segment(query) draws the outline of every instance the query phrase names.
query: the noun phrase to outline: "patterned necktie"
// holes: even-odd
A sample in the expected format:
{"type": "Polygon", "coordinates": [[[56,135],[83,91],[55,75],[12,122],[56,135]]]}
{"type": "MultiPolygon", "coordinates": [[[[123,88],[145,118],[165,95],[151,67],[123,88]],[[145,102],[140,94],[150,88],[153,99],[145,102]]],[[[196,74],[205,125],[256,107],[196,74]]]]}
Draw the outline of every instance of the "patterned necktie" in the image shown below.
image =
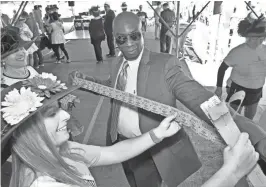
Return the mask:
{"type": "MultiPolygon", "coordinates": [[[[117,133],[118,135],[117,129],[117,125],[118,123],[120,110],[122,103],[121,101],[114,100],[112,106],[112,115],[111,120],[112,118],[112,124],[115,124],[111,126],[110,133],[111,137],[111,142],[113,142],[117,140],[117,133]]],[[[125,61],[119,74],[116,85],[116,89],[123,91],[124,91],[127,83],[127,78],[128,74],[127,73],[127,69],[129,66],[128,61],[125,61]]],[[[109,141],[108,145],[110,143],[109,141]]]]}
{"type": "Polygon", "coordinates": [[[127,79],[128,73],[127,75],[127,70],[129,66],[128,61],[125,61],[122,68],[120,73],[118,77],[116,88],[119,90],[124,91],[127,83],[127,79]]]}

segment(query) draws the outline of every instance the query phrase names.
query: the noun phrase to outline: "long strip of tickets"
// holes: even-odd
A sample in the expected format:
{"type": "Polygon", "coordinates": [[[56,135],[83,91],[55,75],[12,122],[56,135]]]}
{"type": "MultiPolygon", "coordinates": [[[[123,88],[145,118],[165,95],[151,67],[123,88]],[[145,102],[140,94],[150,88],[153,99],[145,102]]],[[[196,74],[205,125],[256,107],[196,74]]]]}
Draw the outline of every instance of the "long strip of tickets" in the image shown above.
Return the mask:
{"type": "Polygon", "coordinates": [[[206,125],[203,121],[192,115],[185,112],[179,110],[173,107],[135,95],[122,91],[106,86],[97,83],[82,79],[75,77],[72,84],[82,86],[83,88],[97,93],[123,102],[146,110],[166,117],[177,112],[177,116],[175,120],[179,123],[179,125],[188,127],[204,138],[215,143],[220,144],[224,144],[223,140],[218,136],[216,132],[217,132],[214,128],[206,127],[206,125]]]}
{"type": "MultiPolygon", "coordinates": [[[[207,101],[202,104],[201,103],[201,107],[204,112],[212,122],[224,140],[228,145],[233,146],[235,145],[241,132],[240,131],[234,121],[225,103],[226,102],[221,102],[221,100],[216,96],[214,96],[207,101]]],[[[265,187],[266,185],[266,177],[259,166],[260,165],[256,165],[256,166],[253,170],[248,176],[248,178],[254,187],[265,187]]]]}
{"type": "MultiPolygon", "coordinates": [[[[219,145],[223,144],[224,146],[224,141],[229,145],[234,145],[240,133],[239,129],[234,122],[224,102],[221,102],[218,97],[214,97],[210,100],[202,104],[201,107],[205,113],[210,119],[214,124],[220,134],[224,140],[218,135],[216,129],[208,127],[206,123],[194,116],[170,106],[154,101],[122,91],[90,81],[75,77],[73,81],[73,85],[79,85],[83,88],[91,91],[123,102],[163,116],[168,116],[177,112],[177,116],[175,120],[179,125],[183,126],[190,128],[195,132],[202,137],[219,145]],[[212,119],[218,119],[223,118],[224,114],[230,117],[226,121],[222,123],[224,125],[217,125],[216,120],[212,119]],[[225,108],[220,108],[218,109],[224,112],[217,112],[217,110],[212,110],[217,104],[223,103],[225,108]],[[209,117],[211,113],[214,118],[209,117]],[[230,123],[230,125],[226,125],[230,123]]],[[[250,180],[254,187],[266,187],[266,178],[258,164],[254,169],[248,176],[249,180],[250,180]]]]}

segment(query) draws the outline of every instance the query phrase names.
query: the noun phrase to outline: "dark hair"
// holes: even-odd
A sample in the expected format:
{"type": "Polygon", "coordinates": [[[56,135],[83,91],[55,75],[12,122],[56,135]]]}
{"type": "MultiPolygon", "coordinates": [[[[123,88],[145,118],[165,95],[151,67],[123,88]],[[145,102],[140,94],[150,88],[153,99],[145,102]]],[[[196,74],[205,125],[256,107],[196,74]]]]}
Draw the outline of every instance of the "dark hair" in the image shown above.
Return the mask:
{"type": "Polygon", "coordinates": [[[170,5],[168,3],[164,3],[163,6],[165,7],[170,5]]]}
{"type": "Polygon", "coordinates": [[[55,19],[55,21],[59,20],[60,15],[56,12],[54,12],[53,14],[52,12],[52,17],[54,21],[55,19]]]}
{"type": "Polygon", "coordinates": [[[161,5],[161,2],[159,0],[157,3],[157,6],[161,5]]]}
{"type": "Polygon", "coordinates": [[[246,19],[242,20],[241,20],[238,25],[238,31],[237,29],[238,34],[242,37],[244,37],[249,33],[258,33],[256,34],[263,33],[265,31],[265,27],[261,26],[263,27],[256,27],[257,23],[258,24],[255,20],[254,23],[251,23],[246,19]]]}

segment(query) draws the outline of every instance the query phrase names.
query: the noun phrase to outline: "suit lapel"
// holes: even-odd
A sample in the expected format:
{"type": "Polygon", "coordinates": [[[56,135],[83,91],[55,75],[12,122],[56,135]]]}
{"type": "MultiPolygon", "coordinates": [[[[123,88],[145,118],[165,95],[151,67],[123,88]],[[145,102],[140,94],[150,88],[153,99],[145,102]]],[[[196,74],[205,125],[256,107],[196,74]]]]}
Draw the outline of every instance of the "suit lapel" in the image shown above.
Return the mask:
{"type": "Polygon", "coordinates": [[[150,51],[148,49],[144,48],[143,54],[141,59],[138,71],[137,82],[137,95],[142,96],[144,96],[146,92],[147,82],[148,77],[150,68],[149,61],[150,63],[150,51]]]}

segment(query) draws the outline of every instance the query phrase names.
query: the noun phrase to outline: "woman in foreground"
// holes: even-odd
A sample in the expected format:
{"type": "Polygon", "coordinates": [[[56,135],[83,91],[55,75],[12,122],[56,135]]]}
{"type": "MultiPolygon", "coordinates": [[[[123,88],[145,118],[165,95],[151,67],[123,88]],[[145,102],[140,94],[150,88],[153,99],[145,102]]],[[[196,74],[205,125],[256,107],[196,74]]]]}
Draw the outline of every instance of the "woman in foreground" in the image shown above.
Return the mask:
{"type": "MultiPolygon", "coordinates": [[[[24,186],[37,187],[68,187],[73,186],[88,187],[97,187],[96,183],[89,170],[90,167],[108,165],[120,163],[136,156],[160,142],[165,138],[172,136],[180,130],[180,126],[174,121],[176,115],[170,116],[163,120],[159,126],[144,134],[136,138],[123,141],[111,146],[105,147],[81,144],[76,142],[69,141],[69,133],[67,130],[67,123],[71,116],[60,106],[64,106],[69,102],[73,102],[68,95],[79,87],[66,87],[64,83],[58,82],[57,77],[50,74],[45,73],[26,81],[17,83],[8,88],[4,89],[1,94],[2,107],[1,111],[3,112],[2,119],[2,133],[1,140],[2,150],[8,150],[8,145],[11,139],[12,147],[12,176],[10,184],[11,187],[20,187],[24,186]]],[[[258,153],[256,153],[246,133],[242,133],[233,149],[228,147],[224,150],[224,163],[221,169],[202,186],[207,187],[235,186],[236,182],[252,170],[258,159],[258,153]]]]}

